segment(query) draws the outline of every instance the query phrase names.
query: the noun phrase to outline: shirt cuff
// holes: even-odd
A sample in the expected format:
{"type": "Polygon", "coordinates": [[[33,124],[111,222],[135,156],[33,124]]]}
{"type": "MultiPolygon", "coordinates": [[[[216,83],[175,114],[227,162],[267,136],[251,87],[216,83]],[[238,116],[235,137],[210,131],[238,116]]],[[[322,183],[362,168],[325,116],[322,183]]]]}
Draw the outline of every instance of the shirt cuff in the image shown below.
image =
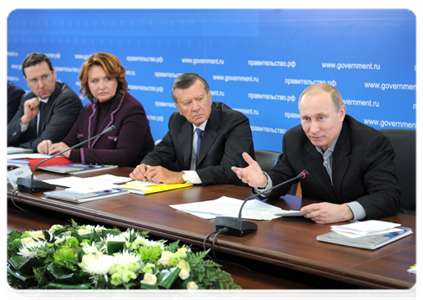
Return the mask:
{"type": "Polygon", "coordinates": [[[269,191],[262,193],[263,191],[272,187],[273,185],[272,181],[270,177],[267,173],[263,171],[263,173],[266,177],[267,180],[267,184],[265,188],[254,188],[255,194],[259,194],[262,197],[266,197],[272,192],[270,191],[269,191]]]}
{"type": "Polygon", "coordinates": [[[29,123],[25,125],[20,124],[21,128],[21,132],[26,132],[29,126],[29,123]]]}
{"type": "Polygon", "coordinates": [[[183,171],[187,179],[187,181],[186,183],[198,184],[202,184],[202,182],[198,175],[196,171],[190,170],[186,170],[188,171],[183,171]]]}
{"type": "Polygon", "coordinates": [[[353,214],[353,219],[349,221],[355,221],[364,219],[366,217],[366,213],[363,207],[359,202],[355,201],[347,203],[346,204],[351,210],[353,214]]]}

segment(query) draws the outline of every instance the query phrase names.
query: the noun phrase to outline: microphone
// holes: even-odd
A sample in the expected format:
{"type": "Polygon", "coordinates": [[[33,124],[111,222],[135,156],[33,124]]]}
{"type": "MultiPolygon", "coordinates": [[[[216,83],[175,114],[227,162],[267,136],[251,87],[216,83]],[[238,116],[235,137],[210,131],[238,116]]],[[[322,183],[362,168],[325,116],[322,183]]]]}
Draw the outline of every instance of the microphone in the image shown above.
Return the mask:
{"type": "Polygon", "coordinates": [[[17,178],[17,182],[18,190],[29,193],[35,193],[42,192],[48,190],[52,190],[56,188],[56,186],[39,180],[34,179],[34,174],[38,166],[43,163],[49,160],[62,154],[67,151],[74,149],[83,144],[100,136],[116,129],[115,125],[111,125],[111,126],[102,132],[90,138],[64,150],[59,153],[55,154],[52,156],[41,161],[35,166],[33,170],[30,178],[25,178],[21,177],[17,178]]]}
{"type": "Polygon", "coordinates": [[[225,227],[229,229],[225,233],[229,235],[237,236],[241,237],[249,234],[257,230],[257,225],[253,222],[245,220],[241,218],[243,208],[246,202],[264,193],[271,191],[295,180],[303,179],[310,173],[306,170],[304,170],[295,177],[278,184],[274,186],[264,190],[245,199],[243,203],[240,208],[238,218],[228,217],[216,217],[214,224],[216,227],[216,232],[225,227]]]}

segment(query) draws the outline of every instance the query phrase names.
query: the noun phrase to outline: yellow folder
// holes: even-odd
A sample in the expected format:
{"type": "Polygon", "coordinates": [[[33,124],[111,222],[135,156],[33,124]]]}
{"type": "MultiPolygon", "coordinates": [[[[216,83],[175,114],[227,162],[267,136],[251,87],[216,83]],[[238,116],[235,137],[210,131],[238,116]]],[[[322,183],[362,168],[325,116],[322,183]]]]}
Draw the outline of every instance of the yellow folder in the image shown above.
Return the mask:
{"type": "Polygon", "coordinates": [[[141,185],[137,185],[134,183],[129,182],[118,186],[125,189],[128,189],[131,193],[135,193],[145,195],[160,192],[178,189],[185,188],[194,185],[190,183],[178,184],[165,184],[147,185],[149,186],[141,185]]]}

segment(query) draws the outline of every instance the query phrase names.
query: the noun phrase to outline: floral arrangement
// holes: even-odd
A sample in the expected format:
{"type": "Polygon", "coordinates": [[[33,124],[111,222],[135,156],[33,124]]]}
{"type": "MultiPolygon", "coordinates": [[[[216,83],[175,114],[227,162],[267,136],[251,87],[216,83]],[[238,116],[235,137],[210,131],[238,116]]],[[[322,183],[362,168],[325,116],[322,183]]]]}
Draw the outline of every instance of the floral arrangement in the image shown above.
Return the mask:
{"type": "Polygon", "coordinates": [[[49,230],[27,231],[23,233],[13,230],[8,235],[7,245],[8,271],[8,281],[11,287],[18,289],[166,289],[174,288],[181,289],[240,289],[238,285],[234,283],[231,275],[220,269],[218,264],[211,260],[206,260],[207,251],[195,252],[188,246],[184,245],[180,247],[178,241],[166,245],[166,241],[153,241],[148,239],[148,232],[141,232],[130,229],[124,232],[117,229],[107,229],[101,226],[94,226],[90,225],[80,226],[72,220],[72,225],[54,225],[49,230]]]}

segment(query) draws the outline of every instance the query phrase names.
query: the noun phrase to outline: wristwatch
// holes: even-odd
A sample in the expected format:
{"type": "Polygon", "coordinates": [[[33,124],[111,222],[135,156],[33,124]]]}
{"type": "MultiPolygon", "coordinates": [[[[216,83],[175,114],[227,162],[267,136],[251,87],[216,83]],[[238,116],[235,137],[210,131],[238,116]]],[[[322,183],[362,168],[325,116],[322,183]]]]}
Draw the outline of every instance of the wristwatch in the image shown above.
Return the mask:
{"type": "Polygon", "coordinates": [[[185,184],[188,180],[185,173],[183,173],[182,178],[185,184]]]}

